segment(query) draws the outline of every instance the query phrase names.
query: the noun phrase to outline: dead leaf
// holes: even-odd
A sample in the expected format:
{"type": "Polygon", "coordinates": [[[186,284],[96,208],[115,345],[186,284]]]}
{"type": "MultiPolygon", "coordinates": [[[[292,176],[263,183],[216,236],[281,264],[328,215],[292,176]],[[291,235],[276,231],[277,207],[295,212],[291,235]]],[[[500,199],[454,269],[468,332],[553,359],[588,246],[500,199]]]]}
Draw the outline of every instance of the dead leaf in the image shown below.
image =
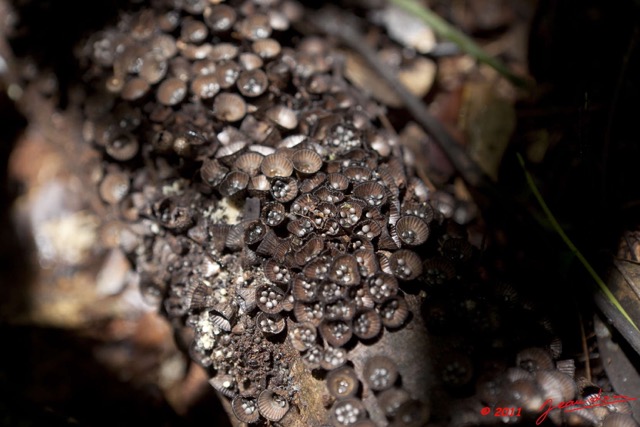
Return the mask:
{"type": "Polygon", "coordinates": [[[459,121],[459,126],[467,137],[467,144],[470,156],[476,161],[487,175],[497,180],[498,170],[503,156],[515,128],[516,120],[515,110],[511,102],[497,94],[492,83],[466,83],[463,92],[463,99],[459,121]]]}

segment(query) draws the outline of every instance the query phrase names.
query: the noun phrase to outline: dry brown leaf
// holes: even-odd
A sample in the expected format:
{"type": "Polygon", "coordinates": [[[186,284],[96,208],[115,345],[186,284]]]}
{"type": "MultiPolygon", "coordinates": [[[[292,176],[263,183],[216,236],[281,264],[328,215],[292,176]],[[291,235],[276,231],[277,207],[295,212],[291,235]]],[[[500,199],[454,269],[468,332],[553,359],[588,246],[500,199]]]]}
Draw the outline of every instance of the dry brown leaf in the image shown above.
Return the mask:
{"type": "Polygon", "coordinates": [[[497,94],[492,83],[466,83],[463,92],[463,100],[460,113],[459,126],[466,136],[469,154],[480,166],[487,175],[497,180],[498,170],[503,156],[515,127],[516,121],[515,110],[511,102],[497,94]]]}

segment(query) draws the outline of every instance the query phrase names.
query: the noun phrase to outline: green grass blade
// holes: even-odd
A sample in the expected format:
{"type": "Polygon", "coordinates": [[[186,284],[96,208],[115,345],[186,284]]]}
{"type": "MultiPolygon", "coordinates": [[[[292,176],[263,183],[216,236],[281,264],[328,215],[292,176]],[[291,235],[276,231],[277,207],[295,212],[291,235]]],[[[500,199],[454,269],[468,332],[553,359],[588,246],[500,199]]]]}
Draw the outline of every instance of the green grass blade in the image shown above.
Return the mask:
{"type": "Polygon", "coordinates": [[[555,232],[557,232],[570,250],[578,259],[597,284],[601,290],[609,300],[636,330],[640,330],[638,327],[608,288],[604,282],[563,230],[543,198],[534,182],[532,177],[527,170],[525,164],[524,160],[520,154],[517,154],[518,160],[524,172],[527,183],[546,216],[548,220],[551,224],[555,232]]]}
{"type": "Polygon", "coordinates": [[[425,23],[431,27],[439,36],[452,42],[459,46],[462,51],[470,55],[479,61],[485,63],[493,68],[515,85],[522,88],[530,86],[525,79],[512,73],[502,62],[489,55],[470,38],[425,7],[413,0],[390,0],[390,2],[412,15],[419,17],[425,23]]]}

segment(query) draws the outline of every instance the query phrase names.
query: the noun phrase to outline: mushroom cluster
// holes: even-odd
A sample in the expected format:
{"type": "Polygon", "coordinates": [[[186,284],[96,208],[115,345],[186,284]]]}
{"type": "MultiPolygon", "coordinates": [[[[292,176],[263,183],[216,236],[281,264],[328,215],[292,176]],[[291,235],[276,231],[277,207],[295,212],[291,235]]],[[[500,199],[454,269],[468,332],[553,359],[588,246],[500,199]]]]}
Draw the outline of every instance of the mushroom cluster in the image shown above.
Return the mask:
{"type": "MultiPolygon", "coordinates": [[[[287,345],[308,369],[334,373],[327,380],[330,393],[338,398],[331,412],[335,425],[350,425],[367,417],[366,411],[355,394],[330,390],[348,388],[349,350],[359,341],[373,344],[383,331],[401,329],[412,316],[400,284],[411,284],[423,277],[424,250],[443,217],[430,206],[427,187],[405,166],[396,134],[380,129],[377,120],[383,109],[351,86],[340,72],[339,58],[323,38],[297,36],[292,45],[290,24],[301,15],[301,7],[293,2],[262,1],[221,4],[197,0],[156,2],[153,9],[145,9],[123,16],[117,25],[92,36],[82,51],[88,63],[86,78],[98,93],[89,95],[85,108],[84,138],[95,144],[109,162],[99,182],[100,196],[124,225],[121,245],[135,264],[145,297],[159,301],[167,316],[179,324],[192,358],[211,372],[211,386],[230,399],[233,412],[240,422],[281,421],[297,398],[289,373],[295,360],[281,346],[287,345]]],[[[360,373],[372,390],[381,391],[394,385],[397,370],[386,367],[360,373]]]]}

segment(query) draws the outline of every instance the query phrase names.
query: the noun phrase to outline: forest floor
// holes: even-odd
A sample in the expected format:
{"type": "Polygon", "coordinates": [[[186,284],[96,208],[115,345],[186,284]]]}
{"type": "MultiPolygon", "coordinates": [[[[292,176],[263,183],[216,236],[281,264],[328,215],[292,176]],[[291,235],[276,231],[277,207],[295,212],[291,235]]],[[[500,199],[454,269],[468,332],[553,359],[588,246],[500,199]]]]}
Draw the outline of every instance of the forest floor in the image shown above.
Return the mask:
{"type": "MultiPolygon", "coordinates": [[[[605,387],[612,387],[595,335],[594,281],[563,244],[531,194],[515,155],[520,153],[561,226],[605,279],[614,259],[640,260],[640,191],[636,176],[640,151],[636,127],[640,92],[637,8],[632,2],[533,0],[433,0],[429,5],[441,16],[474,38],[484,49],[536,83],[532,91],[517,90],[488,67],[478,65],[466,55],[452,54],[434,58],[439,68],[432,89],[421,94],[430,110],[499,184],[514,210],[479,207],[451,164],[432,145],[429,158],[417,157],[416,164],[434,188],[444,188],[457,197],[456,208],[461,221],[469,224],[471,241],[482,250],[485,273],[513,283],[544,309],[558,329],[565,357],[575,359],[579,370],[586,370],[605,387]]],[[[0,60],[32,65],[31,85],[22,87],[23,77],[0,72],[0,178],[5,180],[0,190],[0,331],[6,344],[0,358],[0,425],[144,425],[189,426],[214,420],[218,426],[229,422],[203,372],[191,364],[174,342],[173,330],[138,294],[129,263],[110,241],[113,231],[101,215],[100,207],[86,193],[95,154],[81,149],[82,127],[78,111],[64,110],[65,96],[59,95],[73,77],[64,74],[77,34],[58,33],[67,18],[48,1],[35,8],[30,2],[0,3],[0,31],[12,16],[19,22],[16,33],[0,35],[0,60]],[[23,16],[1,12],[11,7],[23,16]]],[[[409,143],[426,139],[402,109],[390,107],[389,120],[409,143]]],[[[630,382],[639,383],[637,371],[621,375],[630,382]]],[[[627,348],[627,356],[637,368],[637,354],[627,348]]],[[[365,87],[375,78],[364,74],[365,87]]]]}

